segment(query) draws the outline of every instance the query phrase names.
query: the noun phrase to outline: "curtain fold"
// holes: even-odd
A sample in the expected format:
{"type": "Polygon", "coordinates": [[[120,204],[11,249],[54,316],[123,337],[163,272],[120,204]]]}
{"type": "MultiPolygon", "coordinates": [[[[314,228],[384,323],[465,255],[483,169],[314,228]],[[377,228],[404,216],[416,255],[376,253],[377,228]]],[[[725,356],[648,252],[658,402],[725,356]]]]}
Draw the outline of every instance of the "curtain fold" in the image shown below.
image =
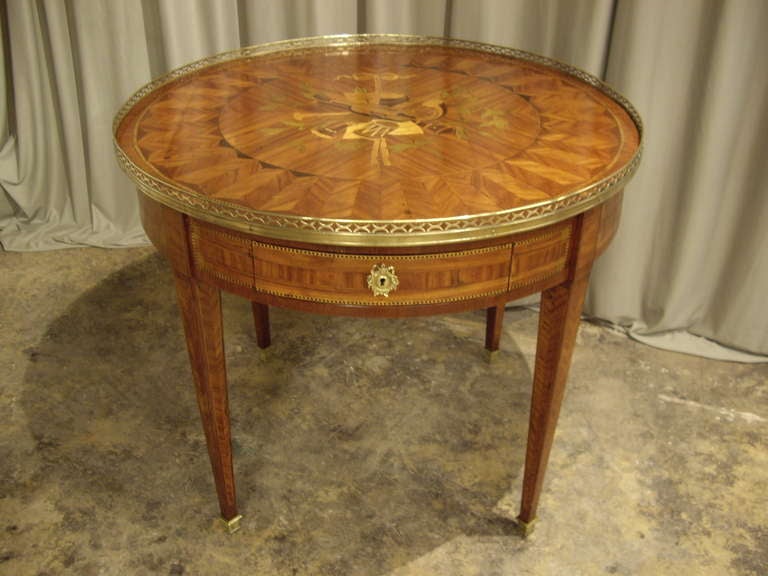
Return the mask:
{"type": "Polygon", "coordinates": [[[768,139],[768,44],[762,29],[768,20],[768,3],[761,0],[682,2],[655,0],[98,0],[6,0],[0,7],[4,36],[0,51],[0,240],[6,250],[36,250],[77,245],[124,246],[146,243],[140,224],[134,189],[115,164],[111,142],[111,117],[135,89],[170,69],[217,52],[290,37],[357,32],[441,35],[509,45],[554,57],[606,78],[637,106],[646,124],[645,157],[635,178],[626,190],[622,222],[615,241],[594,269],[586,312],[627,327],[638,339],[681,350],[680,334],[693,333],[745,351],[768,354],[768,309],[762,300],[768,288],[768,170],[763,156],[768,139]]]}
{"type": "Polygon", "coordinates": [[[599,76],[603,73],[613,11],[613,0],[578,0],[566,2],[559,0],[488,0],[466,1],[459,0],[452,2],[451,35],[460,38],[509,45],[564,61],[599,76]]]}
{"type": "Polygon", "coordinates": [[[765,62],[768,46],[762,27],[768,20],[768,4],[759,1],[686,3],[649,0],[618,2],[605,79],[629,95],[645,122],[645,150],[642,165],[625,196],[621,228],[606,254],[595,265],[587,307],[591,314],[624,325],[651,344],[653,334],[684,329],[746,351],[765,354],[768,350],[768,308],[761,301],[768,285],[768,255],[766,239],[768,220],[768,180],[762,151],[767,145],[768,71],[765,62]]]}
{"type": "Polygon", "coordinates": [[[145,242],[132,187],[116,168],[111,147],[111,119],[126,94],[148,78],[147,59],[140,16],[128,2],[64,2],[51,0],[39,2],[10,1],[6,5],[9,56],[4,63],[11,71],[13,106],[5,110],[7,120],[16,127],[9,147],[4,147],[0,169],[0,184],[11,208],[0,215],[0,241],[6,250],[38,250],[78,245],[123,246],[145,242]]]}

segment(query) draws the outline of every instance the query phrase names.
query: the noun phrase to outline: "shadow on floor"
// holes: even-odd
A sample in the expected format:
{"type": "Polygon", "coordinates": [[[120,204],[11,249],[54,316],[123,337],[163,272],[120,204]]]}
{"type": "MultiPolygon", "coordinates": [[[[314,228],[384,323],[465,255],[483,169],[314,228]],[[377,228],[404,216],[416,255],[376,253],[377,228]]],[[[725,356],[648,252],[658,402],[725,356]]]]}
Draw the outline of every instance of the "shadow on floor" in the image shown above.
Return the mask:
{"type": "Polygon", "coordinates": [[[231,537],[213,525],[217,507],[169,270],[155,255],[112,275],[81,297],[62,317],[53,319],[45,337],[28,353],[31,360],[21,400],[36,442],[34,484],[58,487],[53,505],[72,544],[74,563],[120,552],[124,568],[163,573],[296,574],[383,574],[408,563],[459,535],[497,535],[506,530],[493,513],[494,506],[517,482],[523,459],[531,374],[513,340],[505,340],[497,360],[489,366],[483,355],[484,315],[466,314],[428,319],[371,320],[324,317],[273,309],[273,345],[265,354],[256,349],[247,301],[224,297],[225,328],[239,502],[245,518],[241,532],[231,537]]]}

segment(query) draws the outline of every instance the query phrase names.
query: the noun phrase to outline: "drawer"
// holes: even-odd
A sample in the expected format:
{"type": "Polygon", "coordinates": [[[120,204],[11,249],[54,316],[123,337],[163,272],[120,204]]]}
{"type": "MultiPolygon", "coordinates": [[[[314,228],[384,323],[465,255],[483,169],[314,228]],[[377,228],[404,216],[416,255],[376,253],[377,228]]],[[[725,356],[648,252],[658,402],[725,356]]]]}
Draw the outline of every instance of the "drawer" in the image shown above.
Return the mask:
{"type": "Polygon", "coordinates": [[[253,242],[252,248],[255,285],[259,291],[281,296],[305,300],[354,305],[399,305],[450,302],[504,293],[507,289],[510,268],[511,244],[507,244],[471,250],[421,255],[377,255],[343,254],[288,248],[253,242]]]}

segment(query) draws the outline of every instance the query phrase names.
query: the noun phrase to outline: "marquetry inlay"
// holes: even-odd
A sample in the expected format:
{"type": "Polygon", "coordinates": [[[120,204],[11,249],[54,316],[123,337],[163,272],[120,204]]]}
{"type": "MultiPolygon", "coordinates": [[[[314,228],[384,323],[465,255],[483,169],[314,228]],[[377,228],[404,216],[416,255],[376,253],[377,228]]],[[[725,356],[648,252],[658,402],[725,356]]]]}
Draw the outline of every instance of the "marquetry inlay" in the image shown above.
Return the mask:
{"type": "Polygon", "coordinates": [[[598,80],[559,64],[525,53],[460,42],[385,37],[378,45],[375,38],[299,41],[276,45],[262,53],[248,51],[192,66],[161,80],[149,93],[140,92],[115,126],[119,158],[146,194],[167,205],[220,225],[287,239],[362,245],[426,244],[436,241],[473,240],[559,220],[602,200],[619,188],[635,168],[639,146],[638,121],[628,103],[620,102],[598,80]]]}
{"type": "Polygon", "coordinates": [[[245,286],[252,286],[254,282],[254,266],[250,240],[241,237],[195,221],[191,221],[189,228],[192,261],[197,270],[214,276],[227,282],[245,286]]]}
{"type": "Polygon", "coordinates": [[[569,252],[572,226],[568,224],[558,226],[515,243],[512,254],[509,289],[530,285],[550,277],[563,270],[567,263],[569,252]]]}

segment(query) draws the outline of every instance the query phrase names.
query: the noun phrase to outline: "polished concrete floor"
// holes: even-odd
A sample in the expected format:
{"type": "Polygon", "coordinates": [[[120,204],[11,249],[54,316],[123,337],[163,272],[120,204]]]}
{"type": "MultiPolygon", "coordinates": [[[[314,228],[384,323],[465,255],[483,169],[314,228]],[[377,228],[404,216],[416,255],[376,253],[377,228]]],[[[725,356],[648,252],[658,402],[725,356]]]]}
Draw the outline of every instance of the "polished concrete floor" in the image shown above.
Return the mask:
{"type": "Polygon", "coordinates": [[[248,303],[233,297],[224,298],[227,351],[242,531],[229,536],[215,520],[217,509],[169,272],[149,248],[126,250],[87,249],[31,254],[0,254],[0,574],[7,575],[394,575],[768,575],[768,366],[718,362],[651,349],[604,327],[582,323],[535,533],[522,541],[503,519],[515,516],[519,494],[536,323],[535,312],[507,310],[501,351],[490,365],[483,354],[484,315],[473,313],[424,319],[364,321],[273,310],[273,346],[264,354],[255,345],[248,303]]]}

